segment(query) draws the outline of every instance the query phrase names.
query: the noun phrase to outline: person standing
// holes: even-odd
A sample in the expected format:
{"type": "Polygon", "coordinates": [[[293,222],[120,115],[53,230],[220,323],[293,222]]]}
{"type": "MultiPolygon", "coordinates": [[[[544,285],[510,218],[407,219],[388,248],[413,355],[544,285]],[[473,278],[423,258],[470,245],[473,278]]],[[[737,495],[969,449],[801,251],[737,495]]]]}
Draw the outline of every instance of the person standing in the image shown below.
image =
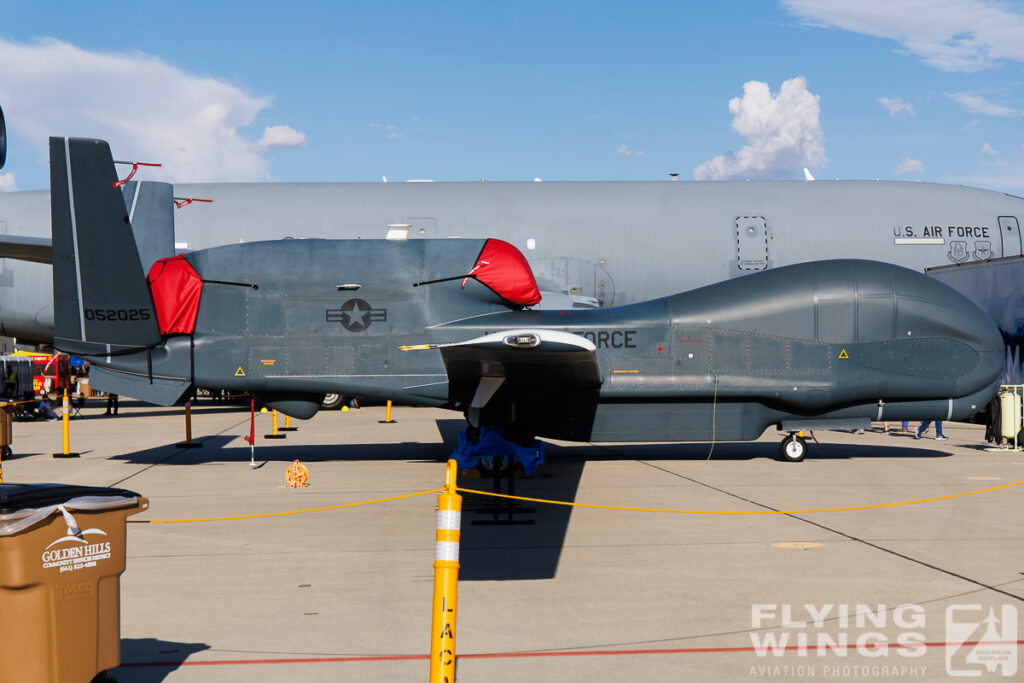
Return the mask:
{"type": "MultiPolygon", "coordinates": [[[[932,421],[930,419],[922,422],[915,432],[915,439],[921,439],[922,435],[928,428],[932,421]]],[[[942,420],[935,420],[936,435],[935,440],[948,440],[948,437],[944,436],[942,430],[942,420]]]]}
{"type": "Polygon", "coordinates": [[[13,363],[7,363],[7,369],[4,375],[4,394],[6,397],[15,398],[18,392],[18,377],[16,369],[13,363]]]}
{"type": "Polygon", "coordinates": [[[118,412],[118,404],[119,396],[114,393],[108,393],[106,407],[105,415],[111,415],[116,416],[118,412]]]}

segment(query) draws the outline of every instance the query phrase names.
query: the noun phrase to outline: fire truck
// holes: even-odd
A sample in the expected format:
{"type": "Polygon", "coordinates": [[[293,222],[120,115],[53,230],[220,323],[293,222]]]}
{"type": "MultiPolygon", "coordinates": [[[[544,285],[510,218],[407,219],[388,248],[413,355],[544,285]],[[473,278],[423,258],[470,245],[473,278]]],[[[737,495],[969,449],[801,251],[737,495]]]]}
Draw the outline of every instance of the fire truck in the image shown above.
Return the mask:
{"type": "MultiPolygon", "coordinates": [[[[23,357],[31,360],[32,366],[32,389],[34,394],[39,395],[45,392],[51,392],[62,393],[65,388],[71,389],[72,385],[69,355],[61,354],[55,355],[21,351],[16,351],[13,357],[23,357]]],[[[22,387],[22,392],[27,392],[27,387],[22,387]]]]}

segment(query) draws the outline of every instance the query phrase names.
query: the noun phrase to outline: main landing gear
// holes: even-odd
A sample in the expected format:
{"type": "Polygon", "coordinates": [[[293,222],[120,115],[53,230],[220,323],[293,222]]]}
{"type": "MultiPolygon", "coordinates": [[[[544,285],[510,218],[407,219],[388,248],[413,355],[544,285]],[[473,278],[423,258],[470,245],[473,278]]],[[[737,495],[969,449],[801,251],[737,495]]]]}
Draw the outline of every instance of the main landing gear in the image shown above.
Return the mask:
{"type": "Polygon", "coordinates": [[[795,433],[791,433],[780,442],[778,459],[787,462],[802,462],[806,456],[808,451],[808,447],[804,438],[795,433]]]}
{"type": "Polygon", "coordinates": [[[347,398],[344,394],[331,393],[327,393],[321,403],[321,410],[340,410],[346,402],[347,398]]]}

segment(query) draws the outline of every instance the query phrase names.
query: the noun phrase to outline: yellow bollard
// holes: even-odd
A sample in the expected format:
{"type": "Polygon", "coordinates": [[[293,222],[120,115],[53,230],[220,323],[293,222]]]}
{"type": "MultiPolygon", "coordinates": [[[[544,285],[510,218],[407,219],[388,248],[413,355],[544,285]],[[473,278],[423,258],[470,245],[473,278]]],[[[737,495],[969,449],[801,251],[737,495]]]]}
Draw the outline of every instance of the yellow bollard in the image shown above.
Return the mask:
{"type": "Polygon", "coordinates": [[[273,409],[272,414],[272,433],[263,437],[269,439],[284,439],[288,435],[279,433],[278,424],[278,411],[273,409]]]}
{"type": "Polygon", "coordinates": [[[181,448],[195,448],[202,447],[202,443],[193,443],[192,439],[191,418],[191,400],[185,403],[185,423],[186,441],[175,444],[176,447],[181,448]]]}
{"type": "Polygon", "coordinates": [[[290,416],[285,415],[285,426],[279,430],[285,432],[298,431],[298,428],[294,428],[290,426],[290,416]]]}
{"type": "Polygon", "coordinates": [[[386,406],[386,413],[385,420],[377,422],[383,424],[387,424],[396,423],[397,421],[391,418],[392,405],[392,401],[388,399],[386,406]]]}
{"type": "Polygon", "coordinates": [[[62,412],[63,410],[62,421],[62,453],[53,453],[53,458],[69,458],[80,457],[79,453],[69,451],[69,427],[70,411],[69,400],[67,392],[67,388],[63,390],[62,412]]]}
{"type": "Polygon", "coordinates": [[[457,590],[462,497],[456,491],[457,462],[449,459],[446,469],[445,491],[438,496],[433,605],[431,633],[430,683],[454,683],[456,654],[455,641],[457,606],[457,590]]]}

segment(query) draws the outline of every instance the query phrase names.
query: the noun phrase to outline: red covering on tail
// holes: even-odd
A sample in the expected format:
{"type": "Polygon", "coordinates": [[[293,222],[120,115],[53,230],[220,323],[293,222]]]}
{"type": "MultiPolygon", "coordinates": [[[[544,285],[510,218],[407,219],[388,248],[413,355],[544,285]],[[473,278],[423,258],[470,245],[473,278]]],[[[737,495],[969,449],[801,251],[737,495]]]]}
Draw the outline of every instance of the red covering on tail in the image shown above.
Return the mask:
{"type": "Polygon", "coordinates": [[[488,287],[512,305],[527,306],[537,304],[542,298],[532,271],[526,259],[518,249],[509,243],[496,239],[488,239],[469,275],[488,287]]]}
{"type": "Polygon", "coordinates": [[[162,334],[189,334],[194,331],[202,287],[202,280],[183,255],[157,260],[148,273],[147,279],[156,310],[159,326],[162,334]]]}

